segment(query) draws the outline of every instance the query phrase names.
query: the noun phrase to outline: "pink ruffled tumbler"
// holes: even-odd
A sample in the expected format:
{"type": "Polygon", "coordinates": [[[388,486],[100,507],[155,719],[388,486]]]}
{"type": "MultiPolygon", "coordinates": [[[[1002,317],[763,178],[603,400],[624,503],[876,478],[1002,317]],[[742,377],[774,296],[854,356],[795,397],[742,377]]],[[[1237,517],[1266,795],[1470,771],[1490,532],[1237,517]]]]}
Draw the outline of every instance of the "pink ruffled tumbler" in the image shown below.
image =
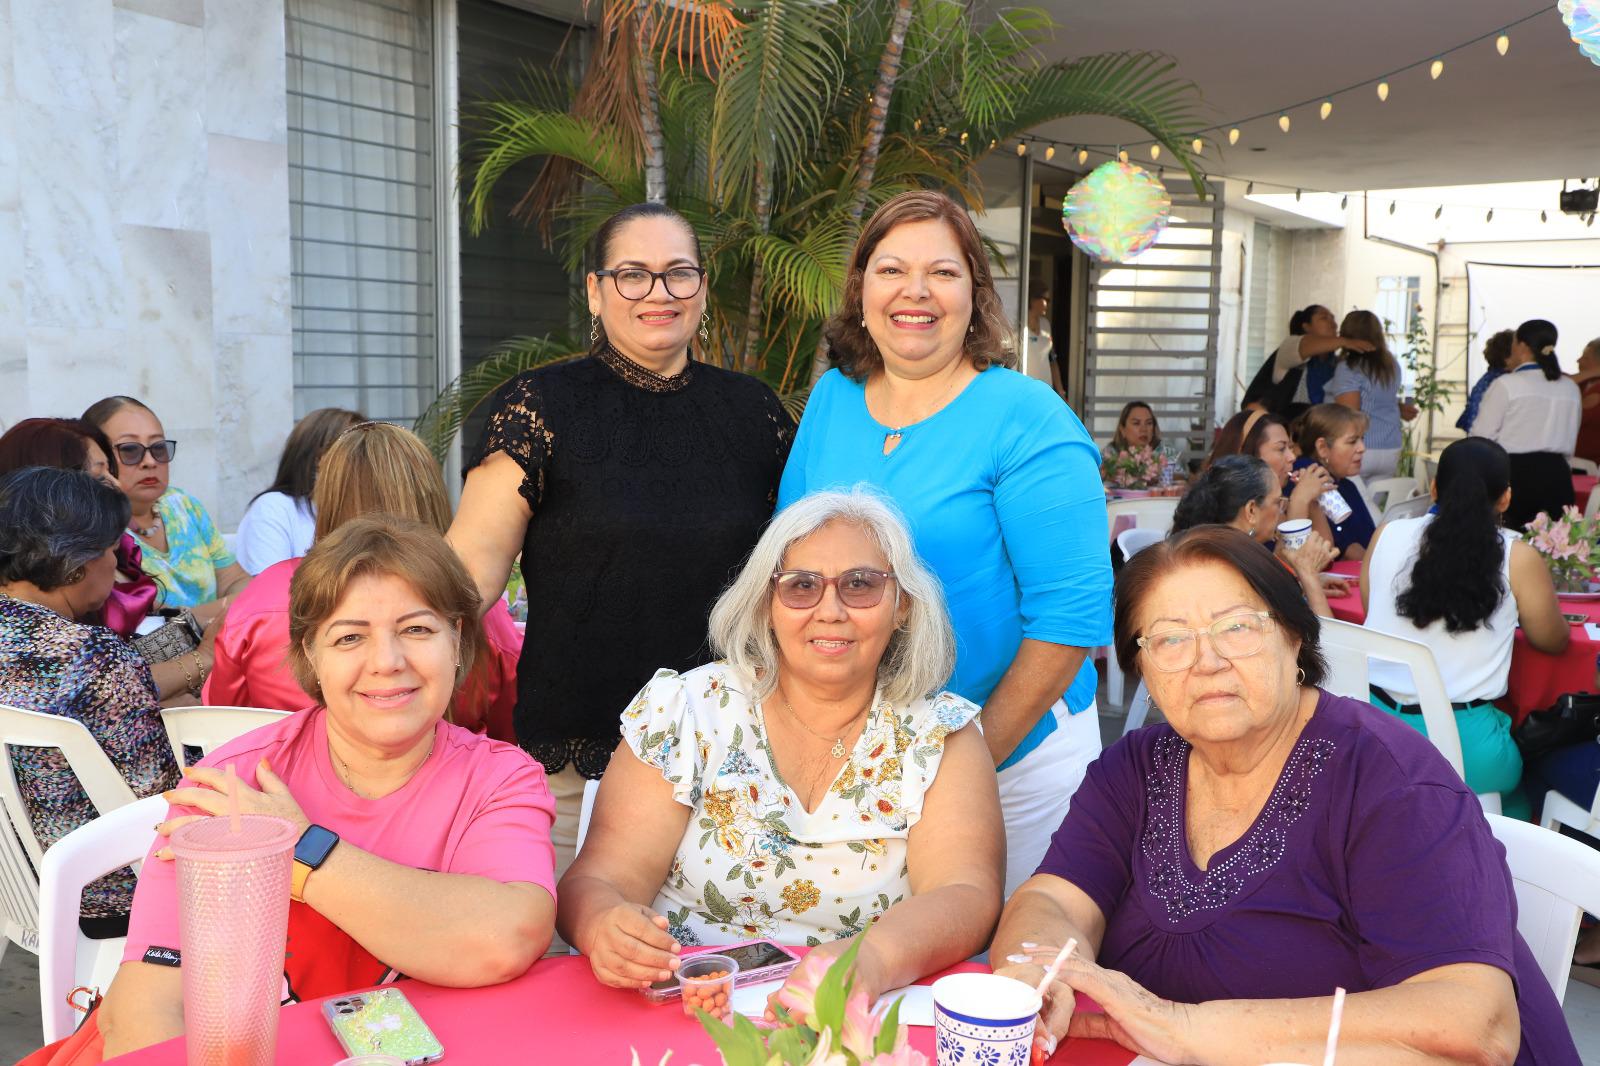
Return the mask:
{"type": "Polygon", "coordinates": [[[228,817],[211,817],[179,827],[170,837],[178,877],[183,992],[188,1066],[272,1066],[275,1050],[285,948],[293,851],[298,835],[291,821],[266,815],[242,815],[232,828],[228,817]]]}

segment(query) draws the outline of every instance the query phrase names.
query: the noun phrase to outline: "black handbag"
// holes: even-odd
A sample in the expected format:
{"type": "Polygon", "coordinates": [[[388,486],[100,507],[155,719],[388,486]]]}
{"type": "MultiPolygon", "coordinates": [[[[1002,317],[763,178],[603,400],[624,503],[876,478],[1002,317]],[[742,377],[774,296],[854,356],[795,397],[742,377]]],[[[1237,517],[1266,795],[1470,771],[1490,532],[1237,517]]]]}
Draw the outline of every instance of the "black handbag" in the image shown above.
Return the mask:
{"type": "Polygon", "coordinates": [[[1524,764],[1530,766],[1555,750],[1581,743],[1594,743],[1600,736],[1600,695],[1589,693],[1569,693],[1561,696],[1551,708],[1531,713],[1511,734],[1521,752],[1524,764]]]}

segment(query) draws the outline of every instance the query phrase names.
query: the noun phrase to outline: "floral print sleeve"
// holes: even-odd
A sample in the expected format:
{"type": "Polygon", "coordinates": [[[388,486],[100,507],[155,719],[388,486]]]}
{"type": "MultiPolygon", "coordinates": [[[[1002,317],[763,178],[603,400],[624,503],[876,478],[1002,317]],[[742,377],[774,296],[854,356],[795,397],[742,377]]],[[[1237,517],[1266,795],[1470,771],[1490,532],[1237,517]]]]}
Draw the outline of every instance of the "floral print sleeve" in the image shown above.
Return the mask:
{"type": "Polygon", "coordinates": [[[674,798],[693,810],[654,908],[668,917],[670,933],[685,944],[719,944],[764,937],[791,944],[816,944],[861,933],[910,893],[907,850],[910,828],[920,820],[923,800],[936,775],[947,735],[971,721],[979,708],[949,693],[899,708],[878,696],[861,735],[813,811],[807,811],[781,776],[768,741],[763,708],[751,697],[752,681],[720,662],[681,675],[662,670],[623,714],[623,734],[633,752],[673,784],[674,798]]]}
{"type": "Polygon", "coordinates": [[[688,703],[685,677],[671,670],[662,669],[640,691],[622,717],[622,735],[635,755],[644,763],[656,767],[673,787],[673,799],[686,806],[694,808],[700,799],[700,779],[703,763],[699,757],[703,749],[695,727],[693,713],[688,703]],[[696,743],[685,744],[685,736],[696,743]]]}

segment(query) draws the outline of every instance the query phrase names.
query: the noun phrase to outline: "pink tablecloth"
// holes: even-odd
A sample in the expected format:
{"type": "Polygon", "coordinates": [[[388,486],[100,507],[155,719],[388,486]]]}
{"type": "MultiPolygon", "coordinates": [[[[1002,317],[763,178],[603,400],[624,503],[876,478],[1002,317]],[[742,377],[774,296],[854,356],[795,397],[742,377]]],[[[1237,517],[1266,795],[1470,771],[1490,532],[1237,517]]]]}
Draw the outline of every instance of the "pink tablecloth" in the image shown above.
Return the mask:
{"type": "Polygon", "coordinates": [[[1592,476],[1573,474],[1572,480],[1577,508],[1582,511],[1586,508],[1588,500],[1597,483],[1597,478],[1592,476]]]}
{"type": "MultiPolygon", "coordinates": [[[[715,1046],[696,1020],[686,1017],[678,1004],[652,1005],[636,992],[601,987],[593,978],[586,959],[570,956],[542,960],[521,978],[500,986],[472,990],[441,988],[410,980],[399,984],[446,1049],[446,1064],[484,1066],[509,1062],[627,1064],[633,1048],[641,1063],[654,1066],[668,1049],[674,1050],[673,1062],[710,1064],[719,1061],[715,1046]]],[[[321,1015],[319,1000],[282,1009],[276,1062],[288,1066],[324,1066],[345,1057],[321,1015]]],[[[1061,1066],[1128,1066],[1136,1057],[1111,1042],[1079,1039],[1066,1041],[1049,1062],[1061,1066]]],[[[125,1065],[182,1063],[185,1057],[180,1038],[108,1061],[125,1065]]],[[[934,1059],[933,1028],[912,1027],[910,1043],[934,1059]]],[[[981,969],[971,963],[955,970],[981,969]]]]}
{"type": "MultiPolygon", "coordinates": [[[[1596,673],[1596,657],[1600,644],[1590,638],[1584,626],[1572,625],[1569,645],[1563,653],[1552,655],[1532,649],[1521,629],[1516,633],[1506,697],[1496,702],[1511,715],[1517,725],[1531,712],[1549,707],[1564,693],[1593,691],[1596,673]]],[[[1329,600],[1335,618],[1358,624],[1363,624],[1366,613],[1362,606],[1358,589],[1353,586],[1349,596],[1329,600]]],[[[1562,612],[1586,615],[1590,621],[1600,622],[1600,601],[1577,601],[1561,598],[1562,612]]],[[[1332,567],[1333,572],[1359,574],[1359,563],[1340,562],[1332,567]]],[[[1587,478],[1592,487],[1595,479],[1587,478]]]]}

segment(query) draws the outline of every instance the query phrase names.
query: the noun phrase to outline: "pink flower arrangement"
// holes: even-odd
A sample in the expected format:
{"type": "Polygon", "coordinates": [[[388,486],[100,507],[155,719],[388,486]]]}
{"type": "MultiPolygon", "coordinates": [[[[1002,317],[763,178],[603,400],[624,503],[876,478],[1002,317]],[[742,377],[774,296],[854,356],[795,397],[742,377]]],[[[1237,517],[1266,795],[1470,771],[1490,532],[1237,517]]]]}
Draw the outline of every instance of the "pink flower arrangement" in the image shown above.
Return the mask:
{"type": "Polygon", "coordinates": [[[1147,446],[1120,450],[1104,456],[1102,464],[1102,481],[1107,487],[1131,489],[1146,489],[1154,487],[1160,483],[1163,461],[1162,453],[1154,447],[1147,446]]]}
{"type": "Polygon", "coordinates": [[[700,1021],[716,1043],[726,1066],[930,1066],[926,1056],[908,1046],[906,1029],[898,1022],[899,1001],[882,1011],[874,1011],[865,992],[854,989],[854,960],[861,944],[860,938],[835,960],[820,952],[809,953],[778,994],[777,1012],[785,1027],[762,1031],[743,1016],[735,1014],[731,1024],[724,1024],[701,1012],[700,1021]]]}
{"type": "Polygon", "coordinates": [[[1596,540],[1600,530],[1600,519],[1586,521],[1575,507],[1567,506],[1558,519],[1552,519],[1548,513],[1541,512],[1527,525],[1524,537],[1545,559],[1558,591],[1573,592],[1586,592],[1597,574],[1596,540]]]}

